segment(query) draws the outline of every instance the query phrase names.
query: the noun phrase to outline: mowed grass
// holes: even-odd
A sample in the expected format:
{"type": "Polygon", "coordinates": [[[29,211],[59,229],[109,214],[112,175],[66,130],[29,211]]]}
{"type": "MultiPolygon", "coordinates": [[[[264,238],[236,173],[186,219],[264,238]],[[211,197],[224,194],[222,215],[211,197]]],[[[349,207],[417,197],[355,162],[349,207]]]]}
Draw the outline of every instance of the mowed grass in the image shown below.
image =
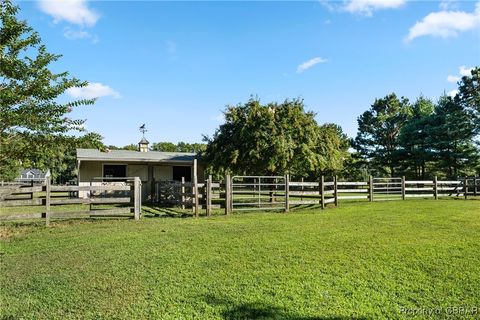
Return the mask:
{"type": "MultiPolygon", "coordinates": [[[[1,264],[0,319],[294,319],[328,319],[415,318],[410,314],[401,313],[402,307],[416,311],[443,308],[436,318],[458,318],[460,314],[448,314],[451,307],[480,308],[480,200],[409,200],[371,203],[353,203],[326,210],[294,211],[288,214],[259,212],[207,218],[144,218],[140,221],[124,220],[59,222],[50,227],[4,224],[1,229],[12,236],[1,242],[1,264]]],[[[478,318],[479,314],[463,313],[462,318],[478,318]]],[[[424,313],[416,318],[429,318],[424,313]]]]}

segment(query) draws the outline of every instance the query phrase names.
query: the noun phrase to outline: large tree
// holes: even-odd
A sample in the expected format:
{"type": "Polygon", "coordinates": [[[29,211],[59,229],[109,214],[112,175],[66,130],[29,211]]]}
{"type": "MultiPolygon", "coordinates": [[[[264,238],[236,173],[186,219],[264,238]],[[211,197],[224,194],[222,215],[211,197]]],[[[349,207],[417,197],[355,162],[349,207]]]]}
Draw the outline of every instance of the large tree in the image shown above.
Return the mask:
{"type": "Polygon", "coordinates": [[[479,155],[474,143],[475,129],[475,124],[470,112],[456,99],[446,96],[442,96],[435,108],[435,112],[430,121],[430,125],[428,133],[429,141],[429,145],[433,148],[435,165],[440,174],[453,178],[460,176],[474,174],[476,165],[478,165],[479,155]]]}
{"type": "Polygon", "coordinates": [[[403,97],[399,99],[393,92],[381,99],[376,99],[369,109],[362,114],[358,119],[358,133],[354,142],[354,146],[369,165],[372,170],[380,174],[386,174],[392,176],[396,174],[395,170],[399,163],[398,156],[399,143],[398,138],[402,127],[407,120],[411,109],[408,99],[403,97]]]}
{"type": "Polygon", "coordinates": [[[94,100],[78,100],[65,103],[59,103],[57,98],[70,88],[84,86],[88,84],[70,76],[67,72],[55,73],[50,70],[50,65],[62,56],[48,53],[38,33],[28,26],[26,22],[18,19],[18,7],[13,5],[10,0],[1,0],[0,5],[0,174],[0,179],[10,179],[16,175],[19,168],[29,163],[31,159],[49,155],[57,149],[56,138],[74,131],[82,131],[83,120],[74,120],[67,116],[73,108],[94,103],[94,100]],[[36,147],[42,145],[41,149],[36,147]]]}
{"type": "Polygon", "coordinates": [[[480,134],[480,67],[475,67],[477,68],[472,69],[470,76],[464,76],[459,83],[459,88],[458,93],[455,97],[455,101],[459,104],[466,110],[475,118],[476,126],[476,134],[480,134]]]}
{"type": "Polygon", "coordinates": [[[346,147],[342,137],[335,136],[341,134],[341,130],[336,126],[319,127],[312,112],[305,111],[303,101],[299,99],[287,100],[282,103],[270,103],[263,106],[258,99],[250,99],[247,103],[228,107],[225,112],[225,121],[211,138],[205,137],[207,145],[204,157],[215,172],[228,172],[238,174],[261,175],[279,175],[288,174],[296,176],[306,176],[341,167],[338,157],[342,157],[346,147]],[[320,137],[326,138],[323,142],[320,137]]]}
{"type": "Polygon", "coordinates": [[[435,105],[430,99],[420,96],[413,105],[408,120],[402,128],[399,137],[399,149],[400,171],[408,177],[426,179],[426,170],[428,162],[432,160],[433,154],[431,143],[431,130],[433,123],[433,116],[435,105]]]}

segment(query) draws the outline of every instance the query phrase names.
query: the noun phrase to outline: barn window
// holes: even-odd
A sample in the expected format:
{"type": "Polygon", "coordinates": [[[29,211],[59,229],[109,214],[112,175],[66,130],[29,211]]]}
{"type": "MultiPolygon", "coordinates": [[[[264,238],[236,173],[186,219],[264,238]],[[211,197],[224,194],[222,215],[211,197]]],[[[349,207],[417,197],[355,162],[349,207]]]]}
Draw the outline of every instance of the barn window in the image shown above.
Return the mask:
{"type": "Polygon", "coordinates": [[[187,166],[173,166],[173,180],[176,181],[181,181],[181,178],[184,177],[186,182],[191,182],[191,167],[187,166]]]}
{"type": "MultiPolygon", "coordinates": [[[[108,178],[115,178],[126,177],[126,165],[104,165],[103,170],[103,177],[108,178]]],[[[104,181],[109,181],[108,179],[104,179],[104,181]]],[[[118,181],[116,178],[115,180],[111,180],[114,181],[118,181]]]]}

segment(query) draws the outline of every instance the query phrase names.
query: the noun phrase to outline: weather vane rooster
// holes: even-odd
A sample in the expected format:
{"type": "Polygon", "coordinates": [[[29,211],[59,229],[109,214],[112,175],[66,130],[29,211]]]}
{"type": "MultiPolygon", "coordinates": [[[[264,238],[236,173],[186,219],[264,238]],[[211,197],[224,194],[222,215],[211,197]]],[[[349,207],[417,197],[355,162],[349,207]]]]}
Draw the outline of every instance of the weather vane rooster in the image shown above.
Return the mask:
{"type": "Polygon", "coordinates": [[[142,132],[143,138],[145,133],[145,132],[149,131],[146,129],[146,125],[144,124],[142,124],[139,128],[140,132],[142,132]]]}

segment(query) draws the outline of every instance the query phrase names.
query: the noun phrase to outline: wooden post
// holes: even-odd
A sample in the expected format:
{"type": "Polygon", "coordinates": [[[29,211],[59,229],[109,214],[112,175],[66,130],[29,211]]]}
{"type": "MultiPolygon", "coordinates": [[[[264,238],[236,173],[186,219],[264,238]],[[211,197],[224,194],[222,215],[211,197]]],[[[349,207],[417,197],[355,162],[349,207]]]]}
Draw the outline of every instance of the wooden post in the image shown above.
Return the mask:
{"type": "Polygon", "coordinates": [[[140,216],[141,204],[141,182],[139,177],[135,177],[134,180],[134,218],[135,220],[139,220],[140,216]]]}
{"type": "MultiPolygon", "coordinates": [[[[90,190],[88,191],[88,195],[89,199],[92,199],[92,194],[93,192],[91,186],[92,188],[92,180],[90,180],[90,190]]],[[[89,210],[92,211],[92,204],[90,201],[89,206],[89,210]]]]}
{"type": "Polygon", "coordinates": [[[207,181],[206,190],[206,210],[207,216],[211,216],[212,196],[212,175],[209,175],[209,177],[207,181]]]}
{"type": "Polygon", "coordinates": [[[193,184],[194,184],[193,188],[194,198],[194,209],[195,217],[198,217],[199,215],[199,204],[198,185],[197,166],[197,159],[194,159],[194,180],[193,184]]]}
{"type": "Polygon", "coordinates": [[[319,185],[320,191],[320,199],[321,209],[325,209],[325,204],[324,187],[324,177],[322,174],[319,185]]]}
{"type": "Polygon", "coordinates": [[[401,189],[402,195],[402,200],[405,200],[406,196],[406,187],[405,176],[403,176],[402,179],[402,191],[401,189]]]}
{"type": "Polygon", "coordinates": [[[231,179],[229,174],[228,173],[225,177],[225,215],[228,215],[231,211],[231,201],[232,203],[231,195],[232,197],[231,188],[231,179]]]}
{"type": "Polygon", "coordinates": [[[374,201],[374,191],[373,178],[371,175],[369,178],[369,201],[372,202],[374,201]]]}
{"type": "Polygon", "coordinates": [[[51,210],[50,206],[51,198],[51,179],[50,175],[48,175],[45,177],[46,181],[46,194],[45,207],[46,213],[45,211],[46,226],[48,227],[50,224],[50,214],[51,210]]]}
{"type": "MultiPolygon", "coordinates": [[[[150,184],[150,199],[151,203],[154,203],[155,201],[155,180],[153,177],[150,184]]],[[[149,170],[150,172],[150,167],[149,170]]]]}
{"type": "Polygon", "coordinates": [[[304,184],[304,177],[302,177],[301,180],[302,185],[301,188],[301,200],[303,203],[303,197],[304,187],[303,182],[304,184]]]}
{"type": "Polygon", "coordinates": [[[477,196],[477,177],[473,177],[473,182],[474,182],[473,186],[474,190],[474,196],[477,196]]]}
{"type": "Polygon", "coordinates": [[[437,176],[434,176],[434,199],[437,200],[438,198],[438,181],[437,176]]]}
{"type": "Polygon", "coordinates": [[[338,206],[338,177],[336,176],[334,176],[334,198],[335,196],[334,200],[335,206],[338,206]]]}
{"type": "Polygon", "coordinates": [[[185,177],[182,177],[181,180],[181,186],[180,190],[181,194],[181,207],[183,211],[185,208],[185,177]]]}
{"type": "Polygon", "coordinates": [[[468,180],[466,176],[464,179],[464,198],[467,199],[468,191],[468,180]]]}
{"type": "Polygon", "coordinates": [[[285,175],[285,212],[289,212],[289,174],[285,175]]]}

